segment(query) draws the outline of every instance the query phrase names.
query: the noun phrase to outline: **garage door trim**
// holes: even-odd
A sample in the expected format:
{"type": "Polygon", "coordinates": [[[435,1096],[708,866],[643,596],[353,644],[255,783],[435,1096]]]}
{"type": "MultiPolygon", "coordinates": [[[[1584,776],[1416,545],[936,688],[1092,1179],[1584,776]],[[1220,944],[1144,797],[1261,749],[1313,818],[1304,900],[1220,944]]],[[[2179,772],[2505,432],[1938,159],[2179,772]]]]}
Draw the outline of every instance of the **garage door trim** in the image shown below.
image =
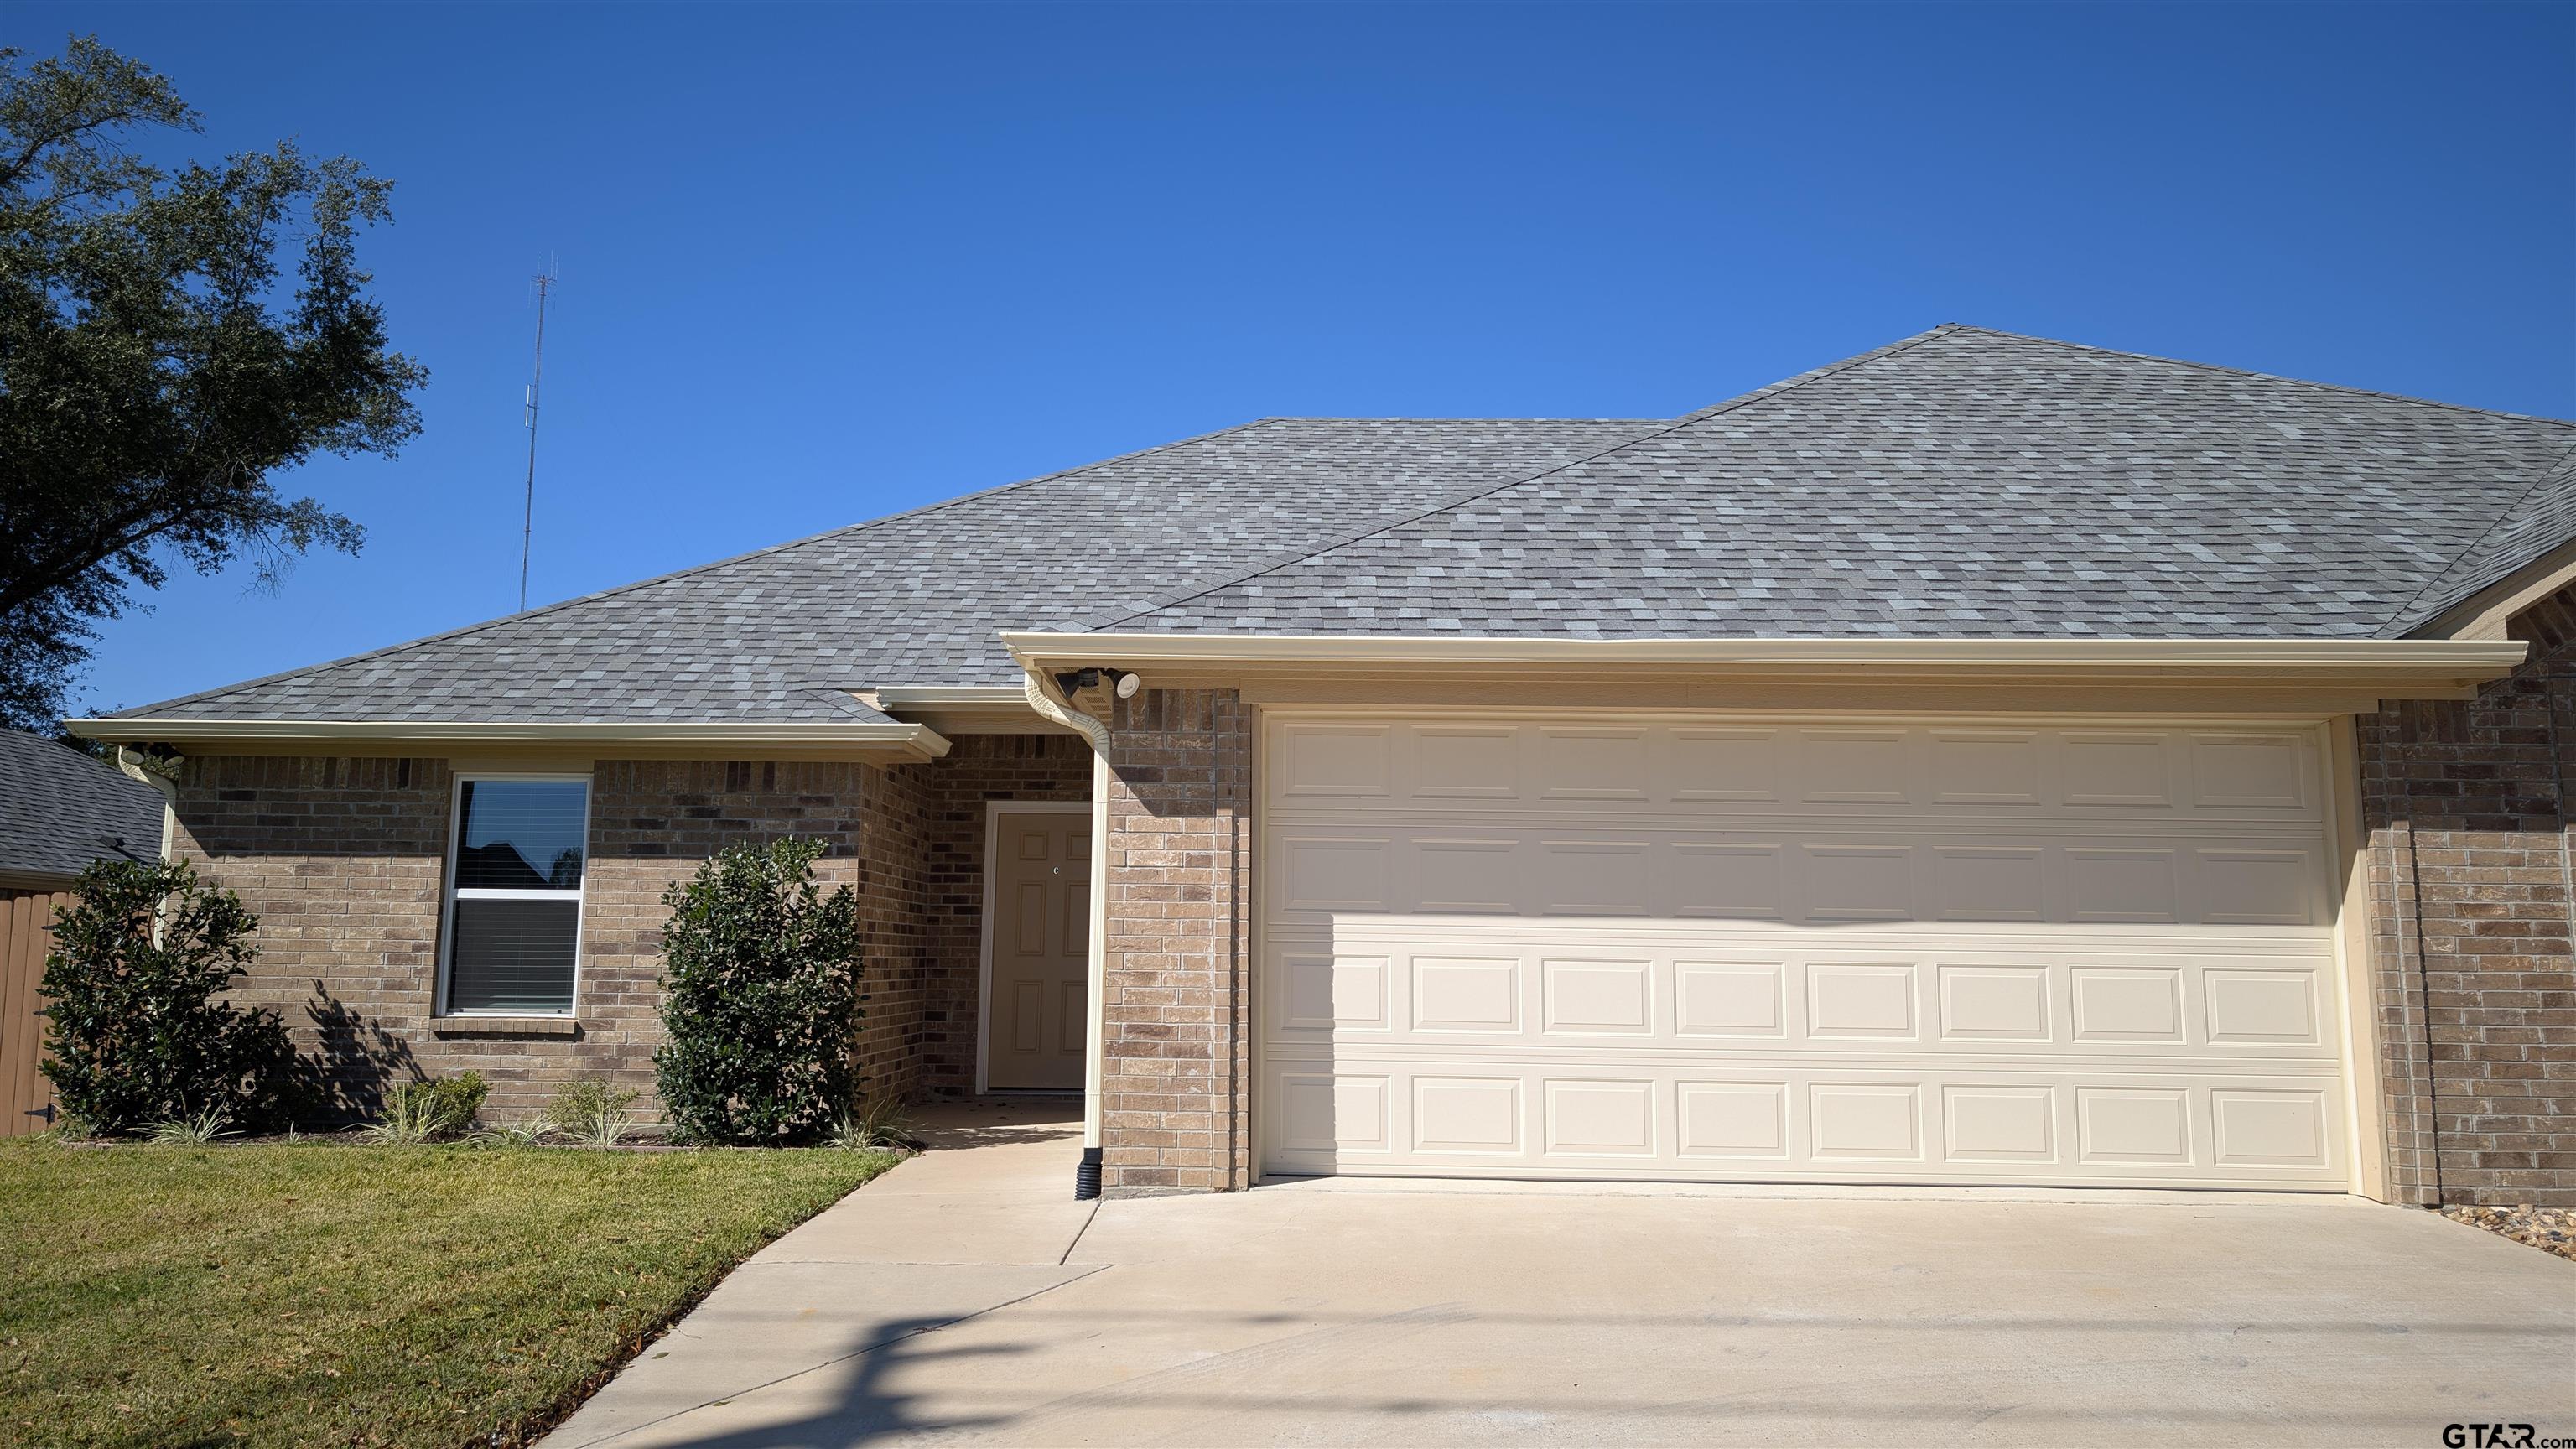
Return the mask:
{"type": "MultiPolygon", "coordinates": [[[[1981,734],[2006,742],[2038,732],[2090,731],[2108,734],[2295,735],[2305,743],[2304,780],[2316,797],[2267,813],[2264,800],[2249,796],[2227,802],[2248,807],[2246,835],[2277,834],[2284,823],[2320,851],[2315,907],[2300,932],[2331,998],[2315,1002],[2316,1053],[2293,1065],[2254,1056],[2219,1073],[2196,1068],[2189,1085],[2204,1093],[2224,1093],[2283,1074],[2334,1078],[2322,1104],[2338,1162],[2332,1176],[2258,1185],[2369,1191],[2383,1172],[2376,1089],[2368,997],[2354,980],[2365,944],[2342,900],[2358,878],[2358,820],[2350,795],[2351,722],[2254,715],[2177,716],[1946,714],[1895,716],[1787,711],[1594,711],[1566,708],[1348,708],[1270,705],[1258,710],[1255,732],[1255,841],[1252,937],[1254,968],[1249,1009],[1252,1153],[1256,1174],[1283,1176],[1272,1164],[1274,1131],[1281,1124],[1270,1017],[1278,1010],[1268,978],[1277,964],[1273,891],[1278,814],[1293,814],[1301,805],[1292,783],[1275,792],[1278,740],[1285,725],[1338,728],[1361,737],[1398,724],[1491,737],[1493,730],[1546,727],[1553,736],[1625,738],[1641,727],[1754,732],[1802,729],[1841,739],[1883,740],[1890,730],[1950,732],[1972,742],[1981,734]]],[[[1871,826],[1892,808],[1914,821],[1935,820],[1971,867],[1993,837],[2014,834],[2011,790],[1931,800],[1890,800],[1884,782],[1854,777],[1799,803],[1729,800],[1725,825],[1757,830],[1850,823],[1854,855],[1867,855],[1871,826]]],[[[1590,846],[1634,846],[1638,841],[1602,841],[1600,833],[1644,835],[1654,826],[1710,817],[1641,796],[1630,781],[1575,778],[1552,785],[1537,828],[1583,822],[1590,846]]],[[[1819,1160],[1776,1173],[1727,1169],[1724,1180],[1877,1181],[1992,1183],[2011,1179],[1985,1172],[1953,1176],[1931,1161],[1890,1169],[1884,1164],[1853,1164],[1845,1171],[1819,1160]]],[[[2150,1064],[2127,1063],[2095,1051],[2082,1056],[2028,1053],[2014,1062],[1958,1063],[2002,1090],[2036,1087],[2029,1074],[2071,1062],[2149,1083],[2159,1076],[2150,1064]]],[[[1533,827],[1530,815],[1494,810],[1471,782],[1453,782],[1405,807],[1404,819],[1448,826],[1504,820],[1523,832],[1533,827]]],[[[1625,1164],[1606,1154],[1574,1154],[1571,1165],[1528,1163],[1474,1171],[1477,1176],[1663,1179],[1677,1175],[1667,1166],[1625,1164]]],[[[2027,922],[1979,921],[1967,932],[1949,924],[1935,929],[1944,958],[1983,951],[2005,964],[2027,922]]],[[[1851,1082],[1808,1082],[1813,1089],[1893,1085],[1868,1076],[1900,1075],[1906,1052],[1881,1055],[1854,1041],[1839,1044],[1828,1074],[1851,1077],[1851,1082]]],[[[1692,927],[1591,914],[1575,928],[1597,945],[1633,946],[1692,927]]],[[[1890,947],[1866,912],[1841,918],[1829,937],[1855,967],[1890,947]]],[[[2120,1171],[2116,1164],[2084,1164],[2082,1181],[2105,1186],[2175,1186],[2170,1174],[2120,1171]]],[[[2108,922],[2082,931],[2083,950],[2146,949],[2157,943],[2108,922]]],[[[2208,838],[2207,826],[2128,819],[2119,832],[2134,837],[2208,838]]],[[[1473,1046],[1421,1042],[1423,1063],[1476,1060],[1473,1046]]],[[[1532,1047],[1524,1054],[1531,1063],[1584,1065],[1590,1056],[1532,1047]]],[[[1917,1115],[1942,1112],[1945,1093],[1918,1081],[1917,1115]]],[[[1438,1166],[1383,1164],[1368,1169],[1382,1175],[1451,1175],[1438,1166]]],[[[1507,935],[1557,929],[1536,916],[1505,916],[1507,935]]],[[[1631,1052],[1610,1060],[1658,1063],[1670,1051],[1631,1052]]],[[[1856,1112],[1878,1111],[1865,1090],[1852,1092],[1856,1112]]],[[[2030,948],[2068,954],[2063,922],[2053,945],[2030,948]]],[[[1688,1056],[1704,1065],[1732,1059],[1703,1050],[1688,1056]]],[[[2225,943],[2205,930],[2195,941],[2204,951],[2225,943]]],[[[1522,1091],[1548,1091],[1545,1075],[1534,1075],[1522,1091]]],[[[1560,959],[1572,961],[1587,947],[1569,942],[1560,959]]],[[[2037,1181],[2064,1181],[2066,1174],[2041,1173],[2037,1181]]],[[[2252,924],[2241,929],[2261,935],[2274,928],[2252,924]]],[[[1911,923],[1919,945],[1923,923],[1911,923]]]]}

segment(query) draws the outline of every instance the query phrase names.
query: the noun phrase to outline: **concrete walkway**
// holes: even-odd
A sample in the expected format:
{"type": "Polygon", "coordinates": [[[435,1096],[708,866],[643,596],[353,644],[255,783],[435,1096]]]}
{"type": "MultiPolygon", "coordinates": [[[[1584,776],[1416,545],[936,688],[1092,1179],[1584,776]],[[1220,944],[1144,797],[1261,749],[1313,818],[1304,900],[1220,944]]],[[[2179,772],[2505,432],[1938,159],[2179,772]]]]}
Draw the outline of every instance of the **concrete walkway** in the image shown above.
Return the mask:
{"type": "Polygon", "coordinates": [[[939,1149],[899,1168],[762,1253],[552,1438],[549,1445],[1160,1444],[2242,1443],[2435,1444],[2452,1421],[2533,1422],[2540,1437],[2576,1434],[2576,1265],[2427,1214],[2340,1198],[2256,1195],[1292,1184],[1240,1194],[1073,1204],[1071,1133],[986,1107],[946,1118],[939,1149]]]}
{"type": "Polygon", "coordinates": [[[1096,1271],[1100,1265],[1065,1266],[1066,1256],[1097,1206],[1072,1199],[1080,1149],[1080,1100],[1038,1098],[943,1104],[920,1115],[929,1149],[773,1243],[728,1276],[707,1299],[544,1441],[549,1448],[706,1442],[712,1406],[885,1349],[903,1339],[1038,1295],[1096,1271]]]}

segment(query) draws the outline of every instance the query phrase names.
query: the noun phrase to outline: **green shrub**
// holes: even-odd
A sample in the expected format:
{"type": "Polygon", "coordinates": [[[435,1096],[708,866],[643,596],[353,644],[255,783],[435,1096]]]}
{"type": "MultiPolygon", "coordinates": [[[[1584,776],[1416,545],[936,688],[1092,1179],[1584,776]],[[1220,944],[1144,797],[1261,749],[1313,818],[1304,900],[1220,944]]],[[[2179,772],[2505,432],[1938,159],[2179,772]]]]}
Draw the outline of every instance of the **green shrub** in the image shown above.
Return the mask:
{"type": "Polygon", "coordinates": [[[822,841],[786,839],[765,847],[731,846],[703,864],[693,879],[668,890],[662,1016],[669,1041],[655,1053],[657,1083],[677,1135],[686,1140],[726,1143],[809,1141],[827,1134],[852,1096],[861,930],[856,899],[845,886],[824,897],[813,877],[812,864],[826,850],[822,841]]]}
{"type": "Polygon", "coordinates": [[[196,1116],[147,1124],[143,1132],[149,1141],[166,1144],[205,1145],[239,1134],[229,1127],[221,1108],[210,1107],[196,1116]]]}
{"type": "Polygon", "coordinates": [[[254,959],[257,918],[232,892],[204,889],[187,863],[98,861],[77,878],[75,903],[57,910],[41,988],[48,999],[45,1075],[53,1082],[66,1113],[97,1135],[126,1135],[152,1123],[205,1120],[209,1114],[241,1131],[266,1131],[290,1119],[296,1100],[297,1061],[285,1027],[273,1010],[240,1008],[219,999],[254,959]]]}
{"type": "Polygon", "coordinates": [[[543,1120],[503,1125],[474,1133],[466,1140],[473,1145],[500,1148],[522,1148],[542,1145],[552,1136],[554,1128],[543,1120]]]}
{"type": "Polygon", "coordinates": [[[914,1151],[923,1145],[914,1123],[905,1112],[905,1102],[900,1096],[885,1095],[864,1103],[838,1118],[827,1140],[834,1147],[853,1150],[914,1151]]]}
{"type": "Polygon", "coordinates": [[[397,1083],[386,1090],[384,1110],[380,1120],[359,1130],[368,1141],[389,1144],[409,1144],[441,1141],[463,1136],[472,1125],[488,1092],[480,1072],[468,1071],[454,1078],[433,1078],[397,1083]]]}
{"type": "Polygon", "coordinates": [[[585,1078],[573,1080],[562,1087],[545,1115],[548,1130],[586,1146],[615,1147],[632,1133],[633,1123],[628,1110],[640,1094],[636,1090],[616,1090],[605,1080],[585,1078]]]}

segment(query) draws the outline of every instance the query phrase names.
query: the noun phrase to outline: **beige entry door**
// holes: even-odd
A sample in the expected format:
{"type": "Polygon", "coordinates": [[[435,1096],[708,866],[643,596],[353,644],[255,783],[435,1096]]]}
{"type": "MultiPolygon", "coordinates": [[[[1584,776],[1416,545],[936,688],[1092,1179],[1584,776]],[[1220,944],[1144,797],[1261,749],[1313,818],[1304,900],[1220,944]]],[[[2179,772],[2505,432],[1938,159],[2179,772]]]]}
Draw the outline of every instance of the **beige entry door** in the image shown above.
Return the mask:
{"type": "Polygon", "coordinates": [[[987,1001],[986,1086],[1001,1090],[1079,1090],[1084,1080],[1091,823],[1086,805],[1063,810],[1005,809],[994,812],[991,831],[987,1001]]]}

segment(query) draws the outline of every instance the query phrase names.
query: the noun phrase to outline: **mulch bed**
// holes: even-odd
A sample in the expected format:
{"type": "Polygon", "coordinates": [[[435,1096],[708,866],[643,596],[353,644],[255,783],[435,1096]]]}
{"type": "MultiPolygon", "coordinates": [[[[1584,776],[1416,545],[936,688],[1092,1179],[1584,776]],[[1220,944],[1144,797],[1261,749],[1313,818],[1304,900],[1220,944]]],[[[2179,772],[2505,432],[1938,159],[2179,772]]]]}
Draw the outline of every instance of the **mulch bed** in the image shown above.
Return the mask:
{"type": "Polygon", "coordinates": [[[2451,1206],[2440,1209],[2445,1217],[2572,1260],[2576,1260],[2576,1209],[2545,1208],[2524,1204],[2509,1207],[2489,1206],[2451,1206]]]}

